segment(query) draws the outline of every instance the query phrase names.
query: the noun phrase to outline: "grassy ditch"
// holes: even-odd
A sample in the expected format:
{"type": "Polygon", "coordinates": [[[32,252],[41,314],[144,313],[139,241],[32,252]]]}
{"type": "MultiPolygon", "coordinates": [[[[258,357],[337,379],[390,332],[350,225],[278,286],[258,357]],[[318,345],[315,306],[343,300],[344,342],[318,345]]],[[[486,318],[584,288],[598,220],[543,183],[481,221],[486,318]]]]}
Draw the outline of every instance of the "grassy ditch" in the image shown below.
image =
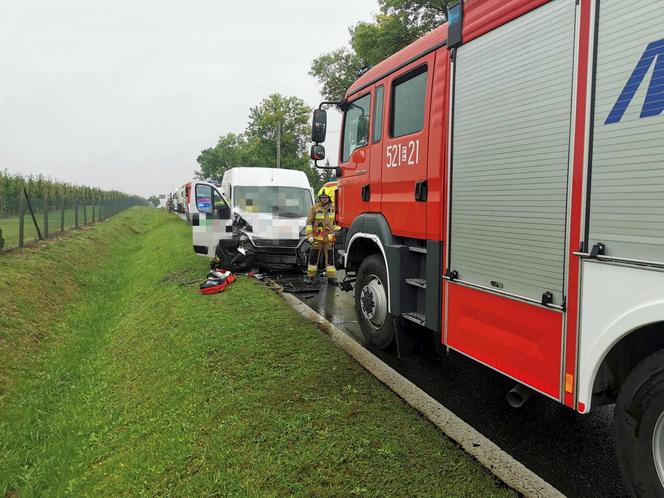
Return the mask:
{"type": "Polygon", "coordinates": [[[175,217],[156,210],[133,209],[93,228],[26,252],[0,258],[0,397],[0,496],[154,496],[505,496],[513,493],[495,482],[487,471],[448,441],[430,424],[336,348],[275,295],[254,281],[241,278],[221,295],[201,296],[196,284],[207,268],[205,261],[192,255],[190,229],[175,217]]]}

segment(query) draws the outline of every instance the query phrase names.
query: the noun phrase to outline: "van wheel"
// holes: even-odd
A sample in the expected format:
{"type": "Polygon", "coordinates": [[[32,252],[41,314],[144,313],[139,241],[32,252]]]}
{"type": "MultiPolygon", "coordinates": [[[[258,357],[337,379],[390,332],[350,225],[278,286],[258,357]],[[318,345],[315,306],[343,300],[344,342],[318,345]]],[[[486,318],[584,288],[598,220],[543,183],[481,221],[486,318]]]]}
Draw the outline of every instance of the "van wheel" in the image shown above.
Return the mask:
{"type": "Polygon", "coordinates": [[[628,490],[632,496],[645,497],[664,497],[664,350],[660,350],[640,362],[627,377],[620,391],[616,402],[615,413],[616,449],[619,464],[628,490]]]}
{"type": "Polygon", "coordinates": [[[355,296],[355,305],[359,323],[363,334],[369,343],[380,349],[387,349],[394,340],[395,334],[394,321],[388,310],[387,271],[380,255],[374,254],[365,259],[361,264],[357,273],[355,296]]]}

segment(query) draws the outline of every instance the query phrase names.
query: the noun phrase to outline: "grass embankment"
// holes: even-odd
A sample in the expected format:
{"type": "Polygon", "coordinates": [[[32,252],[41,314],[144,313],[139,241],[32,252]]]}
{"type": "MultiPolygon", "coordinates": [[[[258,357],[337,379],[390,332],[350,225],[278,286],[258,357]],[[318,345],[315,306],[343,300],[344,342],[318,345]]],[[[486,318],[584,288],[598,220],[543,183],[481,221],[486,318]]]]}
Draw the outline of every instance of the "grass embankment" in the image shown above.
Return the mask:
{"type": "MultiPolygon", "coordinates": [[[[19,217],[17,217],[0,218],[0,230],[2,230],[2,236],[5,240],[4,250],[18,247],[19,239],[19,217]]],[[[38,237],[37,231],[29,211],[26,206],[24,222],[24,240],[26,244],[36,241],[38,237]]],[[[49,211],[48,221],[49,227],[48,231],[51,236],[60,232],[62,225],[62,213],[58,210],[49,211]]],[[[69,230],[75,227],[75,209],[65,209],[64,229],[69,230]]],[[[35,216],[43,236],[44,234],[44,216],[43,212],[36,212],[35,216]]],[[[92,206],[85,206],[88,224],[92,222],[92,206]]],[[[79,226],[83,226],[84,218],[84,206],[80,206],[79,211],[79,226]]],[[[94,214],[99,215],[96,209],[94,214]]]]}
{"type": "Polygon", "coordinates": [[[133,209],[91,229],[23,253],[0,258],[0,397],[0,496],[103,496],[107,495],[228,496],[471,496],[510,495],[484,469],[443,437],[436,429],[352,361],[266,288],[242,277],[223,294],[200,296],[196,284],[206,272],[206,261],[191,254],[191,230],[178,219],[156,210],[133,209]]]}

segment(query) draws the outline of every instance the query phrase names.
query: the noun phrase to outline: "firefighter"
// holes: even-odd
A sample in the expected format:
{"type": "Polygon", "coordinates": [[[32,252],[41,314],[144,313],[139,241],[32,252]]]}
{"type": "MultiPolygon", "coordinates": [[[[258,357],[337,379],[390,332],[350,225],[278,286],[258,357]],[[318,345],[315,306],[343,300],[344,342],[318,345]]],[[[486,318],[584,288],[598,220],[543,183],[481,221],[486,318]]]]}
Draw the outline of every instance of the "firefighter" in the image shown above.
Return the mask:
{"type": "Polygon", "coordinates": [[[331,200],[329,193],[324,189],[320,194],[317,203],[312,206],[307,219],[306,234],[308,240],[312,246],[309,256],[307,271],[307,282],[311,283],[317,276],[318,265],[321,253],[323,253],[325,259],[327,279],[330,284],[336,284],[336,268],[334,262],[334,249],[335,235],[340,229],[335,222],[335,207],[331,200]]]}

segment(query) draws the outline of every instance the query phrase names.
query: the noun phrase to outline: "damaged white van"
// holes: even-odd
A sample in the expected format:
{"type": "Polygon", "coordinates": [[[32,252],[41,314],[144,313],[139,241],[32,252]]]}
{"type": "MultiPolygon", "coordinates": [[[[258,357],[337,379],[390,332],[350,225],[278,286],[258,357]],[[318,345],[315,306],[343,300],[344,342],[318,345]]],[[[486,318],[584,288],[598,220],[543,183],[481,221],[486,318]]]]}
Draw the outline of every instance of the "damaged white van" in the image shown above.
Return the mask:
{"type": "Polygon", "coordinates": [[[313,191],[304,172],[295,170],[252,167],[238,167],[229,170],[224,174],[220,190],[208,182],[197,182],[195,189],[197,216],[191,218],[194,223],[194,249],[196,253],[216,259],[227,268],[236,271],[251,268],[258,268],[270,271],[287,270],[305,266],[307,246],[305,234],[306,219],[313,202],[313,191]],[[229,206],[233,212],[228,219],[224,217],[229,214],[224,206],[229,206]],[[198,185],[202,185],[201,203],[198,198],[198,185]]]}

